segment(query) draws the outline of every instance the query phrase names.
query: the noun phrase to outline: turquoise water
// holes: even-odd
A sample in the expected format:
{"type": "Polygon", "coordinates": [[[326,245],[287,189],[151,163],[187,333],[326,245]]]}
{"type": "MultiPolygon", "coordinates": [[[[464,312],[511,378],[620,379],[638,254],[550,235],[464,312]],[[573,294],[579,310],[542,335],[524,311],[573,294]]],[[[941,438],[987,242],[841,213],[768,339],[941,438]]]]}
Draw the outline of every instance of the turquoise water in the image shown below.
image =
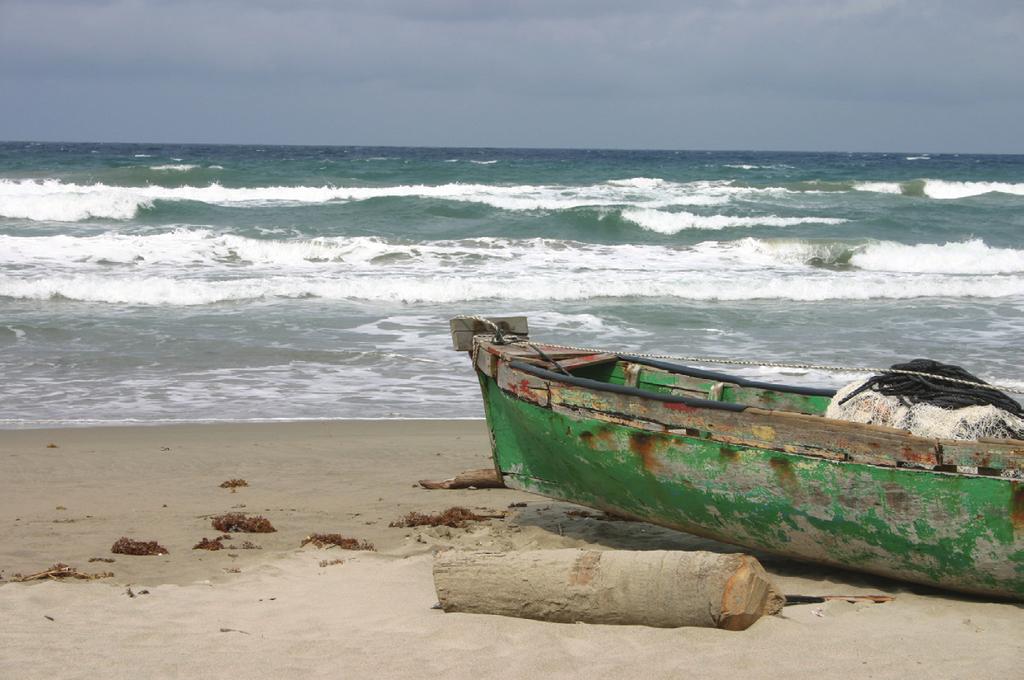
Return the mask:
{"type": "MultiPolygon", "coordinates": [[[[1000,384],[1024,387],[1016,353],[1024,321],[1024,157],[901,153],[881,154],[52,144],[0,143],[0,365],[7,387],[0,395],[0,427],[77,423],[375,417],[478,417],[482,410],[466,357],[448,350],[447,318],[461,313],[529,315],[535,338],[576,344],[676,354],[876,366],[921,356],[952,362],[1000,384]]],[[[838,385],[853,375],[752,367],[743,373],[786,382],[838,385]]]]}

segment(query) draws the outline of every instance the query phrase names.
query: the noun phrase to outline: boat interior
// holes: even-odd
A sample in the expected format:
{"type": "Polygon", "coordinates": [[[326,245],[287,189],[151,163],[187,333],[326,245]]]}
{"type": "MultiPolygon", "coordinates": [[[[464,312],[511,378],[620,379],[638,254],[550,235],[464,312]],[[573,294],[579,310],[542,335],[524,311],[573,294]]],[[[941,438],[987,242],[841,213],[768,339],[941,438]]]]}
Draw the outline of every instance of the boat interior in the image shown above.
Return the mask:
{"type": "Polygon", "coordinates": [[[745,406],[822,416],[836,390],[830,389],[785,385],[752,380],[725,373],[625,354],[596,354],[582,355],[578,352],[560,352],[557,348],[531,344],[516,359],[564,376],[671,397],[680,397],[710,401],[723,405],[745,406]]]}

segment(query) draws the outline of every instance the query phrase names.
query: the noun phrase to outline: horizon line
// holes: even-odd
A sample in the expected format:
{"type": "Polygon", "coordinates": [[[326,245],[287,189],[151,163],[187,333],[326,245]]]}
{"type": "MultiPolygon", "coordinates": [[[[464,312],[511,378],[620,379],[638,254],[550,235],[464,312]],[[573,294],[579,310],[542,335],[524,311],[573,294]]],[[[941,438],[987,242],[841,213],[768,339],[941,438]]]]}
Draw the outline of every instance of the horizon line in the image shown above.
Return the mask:
{"type": "Polygon", "coordinates": [[[298,143],[226,142],[136,141],[119,141],[29,140],[0,140],[0,144],[67,144],[82,145],[95,144],[99,145],[172,146],[280,147],[287,148],[362,148],[385,149],[438,149],[517,151],[576,151],[631,152],[704,153],[768,153],[791,154],[856,154],[875,155],[898,154],[953,155],[986,156],[1024,156],[1024,152],[927,151],[923,150],[807,150],[783,149],[699,148],[619,147],[547,146],[493,146],[459,145],[449,146],[421,144],[406,145],[398,144],[346,144],[332,143],[320,144],[298,143]]]}

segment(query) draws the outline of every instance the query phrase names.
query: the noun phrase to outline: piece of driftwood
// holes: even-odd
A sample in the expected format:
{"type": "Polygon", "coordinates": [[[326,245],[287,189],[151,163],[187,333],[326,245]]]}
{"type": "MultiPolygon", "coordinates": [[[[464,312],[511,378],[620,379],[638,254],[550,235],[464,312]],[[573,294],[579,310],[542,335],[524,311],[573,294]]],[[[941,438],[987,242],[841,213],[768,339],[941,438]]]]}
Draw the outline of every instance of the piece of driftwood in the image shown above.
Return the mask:
{"type": "Polygon", "coordinates": [[[491,468],[478,469],[465,471],[451,478],[436,481],[426,480],[419,480],[419,485],[428,489],[462,489],[471,487],[478,488],[504,488],[504,481],[492,466],[491,468]]]}
{"type": "Polygon", "coordinates": [[[70,566],[63,563],[56,563],[46,570],[37,573],[26,575],[15,574],[11,580],[17,582],[21,582],[48,579],[55,580],[69,578],[83,580],[93,580],[111,577],[115,575],[111,572],[86,573],[78,571],[75,567],[70,566]]]}
{"type": "Polygon", "coordinates": [[[655,627],[698,626],[743,631],[764,615],[778,613],[786,601],[757,560],[747,555],[675,551],[607,551],[564,549],[505,553],[446,551],[435,555],[433,574],[438,597],[443,611],[506,615],[554,622],[644,625],[655,627]]]}
{"type": "Polygon", "coordinates": [[[336,547],[347,550],[356,550],[375,551],[373,544],[364,540],[346,537],[340,534],[336,533],[329,534],[325,533],[313,533],[304,538],[300,546],[301,547],[311,544],[318,548],[331,548],[336,547]]]}

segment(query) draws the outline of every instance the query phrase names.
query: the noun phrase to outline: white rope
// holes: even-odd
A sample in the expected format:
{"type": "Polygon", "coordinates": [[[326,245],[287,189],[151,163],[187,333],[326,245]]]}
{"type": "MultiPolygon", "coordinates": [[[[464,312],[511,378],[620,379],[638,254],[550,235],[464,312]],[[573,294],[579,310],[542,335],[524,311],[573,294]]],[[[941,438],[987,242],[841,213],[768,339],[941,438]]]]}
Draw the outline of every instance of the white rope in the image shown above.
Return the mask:
{"type": "MultiPolygon", "coordinates": [[[[858,367],[828,365],[747,360],[706,357],[682,356],[606,350],[541,342],[542,345],[574,351],[581,351],[594,354],[603,353],[632,356],[651,359],[661,359],[706,364],[715,364],[825,371],[832,372],[888,373],[919,376],[954,383],[987,388],[1013,393],[1024,394],[1024,389],[976,382],[921,372],[888,368],[858,367]]],[[[512,343],[523,347],[529,344],[521,341],[512,343]]]]}
{"type": "MultiPolygon", "coordinates": [[[[1024,389],[976,382],[920,372],[888,368],[856,367],[812,364],[804,363],[794,363],[703,357],[682,356],[646,353],[615,351],[603,349],[573,346],[544,342],[539,342],[545,346],[597,354],[622,354],[650,359],[661,359],[706,364],[716,364],[758,367],[783,368],[832,372],[888,373],[919,376],[952,383],[988,388],[1018,394],[1024,394],[1024,389]]],[[[456,318],[474,320],[483,323],[496,332],[500,332],[497,325],[492,321],[479,315],[462,315],[456,318]]],[[[516,340],[507,344],[529,347],[529,342],[516,340]]]]}

